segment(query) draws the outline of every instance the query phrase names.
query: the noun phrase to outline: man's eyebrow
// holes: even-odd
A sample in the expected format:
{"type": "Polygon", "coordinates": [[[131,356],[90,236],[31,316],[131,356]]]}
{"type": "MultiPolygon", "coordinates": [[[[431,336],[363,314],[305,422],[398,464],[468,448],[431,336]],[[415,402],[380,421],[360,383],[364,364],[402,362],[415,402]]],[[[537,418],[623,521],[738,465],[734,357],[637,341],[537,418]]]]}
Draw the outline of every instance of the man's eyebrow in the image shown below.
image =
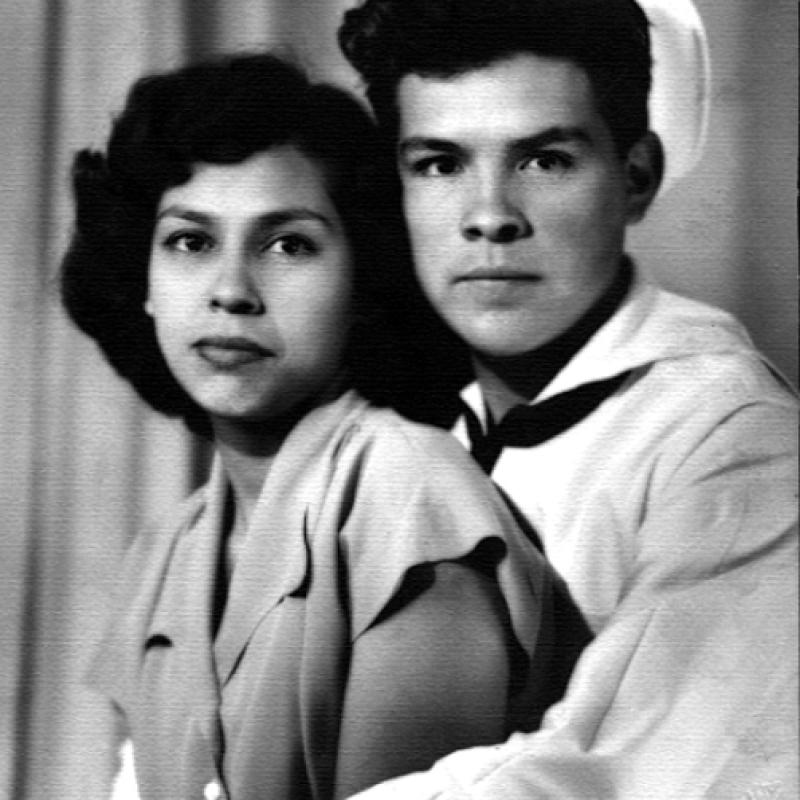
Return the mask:
{"type": "MultiPolygon", "coordinates": [[[[521,151],[526,152],[555,144],[575,142],[587,144],[591,144],[594,140],[585,128],[578,126],[553,126],[534,134],[514,139],[509,143],[508,148],[513,152],[521,151]]],[[[448,139],[420,136],[411,136],[399,142],[398,149],[399,156],[403,156],[410,152],[425,150],[454,155],[458,155],[464,152],[464,147],[458,143],[448,139]]]]}
{"type": "Polygon", "coordinates": [[[585,128],[577,126],[568,127],[558,126],[553,126],[535,134],[515,139],[510,144],[510,150],[515,151],[529,151],[556,144],[566,144],[571,143],[592,144],[594,140],[585,128]]]}
{"type": "MultiPolygon", "coordinates": [[[[275,227],[295,221],[308,221],[317,222],[328,228],[334,228],[333,221],[326,215],[313,209],[301,206],[275,210],[258,215],[253,220],[255,224],[265,227],[275,227]]],[[[157,221],[165,217],[173,217],[202,225],[210,226],[216,222],[216,216],[212,213],[197,210],[178,204],[174,204],[162,209],[156,216],[157,221]]]]}

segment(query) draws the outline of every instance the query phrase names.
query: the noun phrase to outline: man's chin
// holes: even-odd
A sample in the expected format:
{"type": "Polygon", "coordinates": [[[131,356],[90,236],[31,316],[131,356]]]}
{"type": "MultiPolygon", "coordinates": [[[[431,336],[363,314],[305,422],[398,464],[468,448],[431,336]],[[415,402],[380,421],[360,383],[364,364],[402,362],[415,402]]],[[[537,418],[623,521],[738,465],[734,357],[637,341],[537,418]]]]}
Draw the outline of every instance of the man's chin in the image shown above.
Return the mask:
{"type": "Polygon", "coordinates": [[[495,360],[512,360],[526,357],[555,337],[557,333],[550,335],[536,331],[521,330],[507,331],[498,326],[493,330],[455,329],[458,335],[477,356],[495,360]]]}
{"type": "Polygon", "coordinates": [[[513,359],[527,356],[556,339],[568,329],[572,323],[580,317],[579,312],[569,313],[563,309],[558,309],[559,313],[546,314],[549,309],[534,309],[527,307],[519,307],[512,309],[498,310],[470,313],[452,314],[444,321],[467,345],[472,351],[493,359],[513,359]]]}

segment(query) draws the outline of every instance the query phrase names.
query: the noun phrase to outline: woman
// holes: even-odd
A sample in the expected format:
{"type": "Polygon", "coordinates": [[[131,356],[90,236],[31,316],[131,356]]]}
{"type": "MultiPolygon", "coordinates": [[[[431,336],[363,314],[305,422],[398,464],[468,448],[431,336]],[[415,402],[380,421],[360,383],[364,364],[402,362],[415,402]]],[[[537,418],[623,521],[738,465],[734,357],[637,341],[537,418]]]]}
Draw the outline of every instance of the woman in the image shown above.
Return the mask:
{"type": "Polygon", "coordinates": [[[381,189],[363,169],[379,159],[371,124],[356,102],[332,86],[313,85],[296,69],[269,55],[251,55],[190,67],[138,81],[111,133],[106,155],[83,150],[75,159],[76,230],[63,266],[63,294],[68,312],[147,402],[211,439],[216,451],[210,478],[157,532],[140,535],[127,557],[117,610],[89,677],[118,707],[133,742],[137,783],[142,798],[341,798],[388,777],[421,768],[455,748],[499,741],[512,729],[535,726],[552,685],[544,644],[553,584],[542,559],[514,524],[490,485],[448,435],[415,425],[366,402],[353,386],[374,387],[376,300],[391,282],[375,244],[390,222],[379,213],[381,189]]]}

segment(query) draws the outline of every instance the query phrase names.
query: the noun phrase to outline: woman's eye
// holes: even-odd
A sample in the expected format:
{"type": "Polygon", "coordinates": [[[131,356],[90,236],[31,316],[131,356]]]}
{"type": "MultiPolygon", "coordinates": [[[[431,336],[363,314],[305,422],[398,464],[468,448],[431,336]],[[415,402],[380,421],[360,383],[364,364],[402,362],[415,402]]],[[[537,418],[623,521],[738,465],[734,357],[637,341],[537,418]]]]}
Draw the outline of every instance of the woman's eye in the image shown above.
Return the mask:
{"type": "Polygon", "coordinates": [[[431,156],[414,161],[411,165],[411,170],[412,174],[425,177],[448,177],[457,174],[461,168],[456,158],[449,156],[431,156]]]}
{"type": "Polygon", "coordinates": [[[265,248],[267,252],[289,257],[299,257],[312,255],[318,253],[318,247],[311,241],[305,237],[292,234],[278,237],[270,241],[265,248]]]}
{"type": "Polygon", "coordinates": [[[177,232],[168,236],[165,240],[165,246],[169,249],[182,253],[193,254],[203,253],[211,249],[213,243],[207,235],[197,232],[177,232]]]}

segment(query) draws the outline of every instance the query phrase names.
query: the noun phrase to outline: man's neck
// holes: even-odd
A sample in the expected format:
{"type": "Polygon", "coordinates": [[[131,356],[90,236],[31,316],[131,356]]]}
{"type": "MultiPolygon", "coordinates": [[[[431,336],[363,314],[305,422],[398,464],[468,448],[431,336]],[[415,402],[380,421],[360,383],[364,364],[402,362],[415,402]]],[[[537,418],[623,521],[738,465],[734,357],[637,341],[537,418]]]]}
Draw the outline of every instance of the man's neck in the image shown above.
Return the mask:
{"type": "Polygon", "coordinates": [[[533,401],[556,375],[577,353],[616,311],[629,291],[633,275],[632,266],[628,258],[624,257],[614,278],[604,293],[582,316],[579,320],[559,336],[531,352],[511,358],[490,358],[477,353],[472,354],[473,369],[492,420],[498,423],[512,407],[533,401]]]}

